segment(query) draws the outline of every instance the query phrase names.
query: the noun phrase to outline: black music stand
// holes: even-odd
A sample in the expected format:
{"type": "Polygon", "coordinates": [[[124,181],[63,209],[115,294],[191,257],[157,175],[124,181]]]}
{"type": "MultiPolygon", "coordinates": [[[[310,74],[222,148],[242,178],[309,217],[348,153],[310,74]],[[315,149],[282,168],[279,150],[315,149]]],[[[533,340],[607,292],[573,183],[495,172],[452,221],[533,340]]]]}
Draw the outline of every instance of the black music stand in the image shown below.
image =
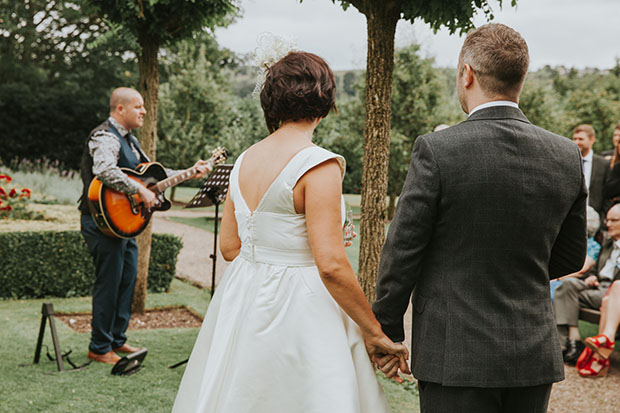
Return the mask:
{"type": "Polygon", "coordinates": [[[194,208],[205,207],[215,205],[214,236],[214,246],[213,253],[209,256],[212,260],[212,276],[211,295],[213,296],[215,285],[217,250],[217,241],[219,217],[219,206],[225,198],[228,190],[230,174],[233,167],[233,164],[218,164],[205,181],[199,191],[184,208],[194,208]]]}

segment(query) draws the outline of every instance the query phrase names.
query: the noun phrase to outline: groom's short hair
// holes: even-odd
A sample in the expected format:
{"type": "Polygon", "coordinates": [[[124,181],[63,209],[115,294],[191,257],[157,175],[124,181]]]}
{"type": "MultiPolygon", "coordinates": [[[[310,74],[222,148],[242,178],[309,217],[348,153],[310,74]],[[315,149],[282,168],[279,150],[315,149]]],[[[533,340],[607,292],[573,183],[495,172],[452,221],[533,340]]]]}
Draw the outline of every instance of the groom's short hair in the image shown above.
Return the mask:
{"type": "Polygon", "coordinates": [[[464,64],[470,64],[483,91],[487,95],[518,96],[521,90],[529,65],[529,54],[527,44],[520,34],[513,29],[505,25],[496,23],[484,25],[468,33],[459,56],[459,74],[462,73],[464,64]]]}

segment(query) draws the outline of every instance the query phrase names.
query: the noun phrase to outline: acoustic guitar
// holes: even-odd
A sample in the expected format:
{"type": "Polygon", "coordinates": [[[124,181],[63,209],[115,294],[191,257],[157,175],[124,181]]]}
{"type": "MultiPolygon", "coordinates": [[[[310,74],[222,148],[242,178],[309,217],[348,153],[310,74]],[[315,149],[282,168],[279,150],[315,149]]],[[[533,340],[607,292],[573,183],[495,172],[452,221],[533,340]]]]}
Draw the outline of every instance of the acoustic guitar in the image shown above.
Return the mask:
{"type": "MultiPolygon", "coordinates": [[[[135,170],[127,168],[120,168],[129,178],[148,188],[156,194],[156,205],[152,208],[146,208],[138,194],[130,195],[112,189],[106,186],[96,177],[91,182],[88,192],[88,204],[94,221],[99,229],[108,236],[119,238],[132,238],[143,232],[149,222],[154,211],[165,211],[171,207],[171,203],[166,199],[164,194],[166,189],[177,185],[193,177],[198,173],[197,168],[193,167],[168,178],[164,167],[157,162],[141,163],[135,170]]],[[[214,150],[211,157],[207,162],[207,167],[210,173],[216,165],[225,161],[229,155],[225,148],[219,147],[214,150]]]]}

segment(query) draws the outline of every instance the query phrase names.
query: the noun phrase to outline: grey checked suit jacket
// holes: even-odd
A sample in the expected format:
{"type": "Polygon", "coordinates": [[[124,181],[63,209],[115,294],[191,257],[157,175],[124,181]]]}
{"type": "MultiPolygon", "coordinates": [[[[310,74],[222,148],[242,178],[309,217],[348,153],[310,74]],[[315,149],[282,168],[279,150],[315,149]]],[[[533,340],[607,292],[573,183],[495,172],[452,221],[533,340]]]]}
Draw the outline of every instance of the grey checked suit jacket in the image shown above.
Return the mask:
{"type": "Polygon", "coordinates": [[[403,317],[411,297],[413,304],[412,372],[416,378],[449,386],[487,387],[533,386],[563,380],[564,370],[549,292],[549,279],[580,270],[586,255],[586,191],[578,148],[569,140],[532,125],[518,108],[500,106],[479,110],[462,123],[442,131],[418,137],[414,145],[410,167],[382,253],[373,310],[385,333],[394,341],[404,340],[403,317]]]}

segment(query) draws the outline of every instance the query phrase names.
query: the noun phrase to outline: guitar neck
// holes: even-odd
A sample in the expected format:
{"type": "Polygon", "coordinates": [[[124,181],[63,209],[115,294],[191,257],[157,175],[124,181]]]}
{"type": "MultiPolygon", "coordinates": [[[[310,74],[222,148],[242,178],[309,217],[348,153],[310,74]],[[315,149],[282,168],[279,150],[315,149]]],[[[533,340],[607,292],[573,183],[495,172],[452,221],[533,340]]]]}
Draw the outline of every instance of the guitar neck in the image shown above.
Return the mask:
{"type": "Polygon", "coordinates": [[[160,181],[152,188],[155,192],[162,193],[167,189],[171,187],[175,186],[191,178],[198,173],[197,168],[193,167],[188,169],[187,169],[180,173],[160,181]]]}

